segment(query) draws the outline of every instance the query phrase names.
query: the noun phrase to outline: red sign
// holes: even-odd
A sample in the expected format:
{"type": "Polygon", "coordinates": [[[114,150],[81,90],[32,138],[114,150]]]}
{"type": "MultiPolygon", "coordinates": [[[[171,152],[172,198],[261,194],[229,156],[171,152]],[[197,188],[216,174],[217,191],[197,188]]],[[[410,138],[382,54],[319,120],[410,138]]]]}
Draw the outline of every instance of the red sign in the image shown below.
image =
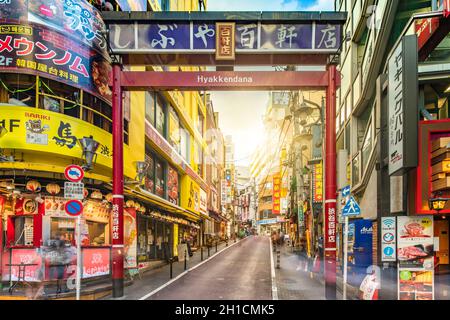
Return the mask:
{"type": "Polygon", "coordinates": [[[77,200],[68,200],[65,205],[65,212],[71,216],[79,216],[83,211],[83,205],[81,201],[77,200]]]}
{"type": "Polygon", "coordinates": [[[66,168],[64,173],[66,178],[67,179],[72,182],[80,182],[84,177],[84,171],[81,166],[75,165],[71,165],[67,167],[66,168]]]}
{"type": "Polygon", "coordinates": [[[434,33],[438,28],[440,23],[440,18],[438,17],[432,17],[434,18],[430,18],[420,19],[415,21],[415,31],[417,35],[418,39],[418,49],[421,50],[425,45],[434,33]]]}
{"type": "Polygon", "coordinates": [[[275,214],[280,214],[281,210],[280,209],[281,187],[281,179],[280,174],[276,174],[273,178],[273,193],[272,197],[273,205],[272,213],[275,214]]]}
{"type": "Polygon", "coordinates": [[[19,268],[18,266],[7,266],[7,264],[37,264],[35,265],[31,265],[26,267],[25,272],[25,280],[31,282],[36,282],[42,280],[39,274],[41,267],[42,263],[42,259],[37,250],[38,249],[12,249],[11,258],[10,261],[9,251],[4,251],[2,259],[2,280],[8,282],[11,274],[11,281],[17,281],[18,278],[19,268]]]}
{"type": "MultiPolygon", "coordinates": [[[[213,71],[191,72],[162,72],[124,71],[122,74],[121,83],[124,88],[138,90],[153,88],[170,91],[176,90],[185,91],[212,90],[232,91],[241,90],[293,90],[302,88],[307,89],[324,89],[328,84],[327,71],[287,71],[283,72],[261,71],[213,71]]],[[[340,86],[340,74],[337,79],[340,86]]]]}
{"type": "Polygon", "coordinates": [[[109,275],[110,273],[110,248],[84,248],[82,252],[82,259],[83,263],[82,278],[88,278],[100,276],[109,275]]]}

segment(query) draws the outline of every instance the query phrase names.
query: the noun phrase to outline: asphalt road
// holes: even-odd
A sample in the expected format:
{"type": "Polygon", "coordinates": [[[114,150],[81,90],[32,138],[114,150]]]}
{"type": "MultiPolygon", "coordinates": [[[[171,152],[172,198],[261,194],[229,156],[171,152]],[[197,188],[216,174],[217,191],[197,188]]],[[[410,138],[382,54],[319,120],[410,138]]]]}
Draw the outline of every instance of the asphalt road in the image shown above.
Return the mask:
{"type": "Polygon", "coordinates": [[[272,294],[270,252],[270,241],[268,237],[250,237],[233,246],[161,290],[147,299],[151,300],[272,300],[272,294]]]}

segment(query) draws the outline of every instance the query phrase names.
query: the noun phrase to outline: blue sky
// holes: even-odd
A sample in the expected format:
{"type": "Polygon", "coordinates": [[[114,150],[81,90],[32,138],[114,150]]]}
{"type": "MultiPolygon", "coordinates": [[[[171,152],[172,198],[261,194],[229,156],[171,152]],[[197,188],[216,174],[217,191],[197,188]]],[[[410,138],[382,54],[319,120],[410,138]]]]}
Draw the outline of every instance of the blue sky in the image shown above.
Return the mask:
{"type": "Polygon", "coordinates": [[[211,11],[294,11],[298,10],[309,11],[330,11],[334,10],[334,0],[208,0],[208,10],[211,11]]]}

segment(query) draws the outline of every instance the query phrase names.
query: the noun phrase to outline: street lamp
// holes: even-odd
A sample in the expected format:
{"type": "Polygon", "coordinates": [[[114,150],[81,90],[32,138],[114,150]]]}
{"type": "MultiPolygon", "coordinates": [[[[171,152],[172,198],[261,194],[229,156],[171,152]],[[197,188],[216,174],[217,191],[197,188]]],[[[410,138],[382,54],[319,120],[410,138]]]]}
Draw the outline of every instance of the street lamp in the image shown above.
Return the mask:
{"type": "Polygon", "coordinates": [[[78,141],[81,146],[83,150],[82,157],[84,158],[85,162],[82,167],[85,171],[89,171],[93,169],[93,164],[96,164],[97,154],[96,152],[100,144],[100,143],[94,140],[92,135],[88,136],[90,137],[83,137],[82,139],[78,139],[78,141]]]}
{"type": "Polygon", "coordinates": [[[439,211],[443,210],[448,200],[450,200],[449,198],[446,198],[440,197],[440,193],[438,193],[437,196],[437,198],[430,198],[429,201],[429,208],[438,212],[439,214],[439,211]]]}

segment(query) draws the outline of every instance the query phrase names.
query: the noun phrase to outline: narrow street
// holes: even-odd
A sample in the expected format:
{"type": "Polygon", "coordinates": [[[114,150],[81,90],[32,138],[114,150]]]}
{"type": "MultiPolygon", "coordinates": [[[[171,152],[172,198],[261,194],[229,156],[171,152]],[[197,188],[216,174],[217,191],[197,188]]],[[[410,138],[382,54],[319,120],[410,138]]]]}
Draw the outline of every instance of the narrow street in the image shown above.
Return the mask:
{"type": "Polygon", "coordinates": [[[260,237],[256,236],[245,239],[171,284],[147,299],[152,300],[262,300],[272,300],[272,295],[271,288],[270,243],[268,237],[260,237]]]}

